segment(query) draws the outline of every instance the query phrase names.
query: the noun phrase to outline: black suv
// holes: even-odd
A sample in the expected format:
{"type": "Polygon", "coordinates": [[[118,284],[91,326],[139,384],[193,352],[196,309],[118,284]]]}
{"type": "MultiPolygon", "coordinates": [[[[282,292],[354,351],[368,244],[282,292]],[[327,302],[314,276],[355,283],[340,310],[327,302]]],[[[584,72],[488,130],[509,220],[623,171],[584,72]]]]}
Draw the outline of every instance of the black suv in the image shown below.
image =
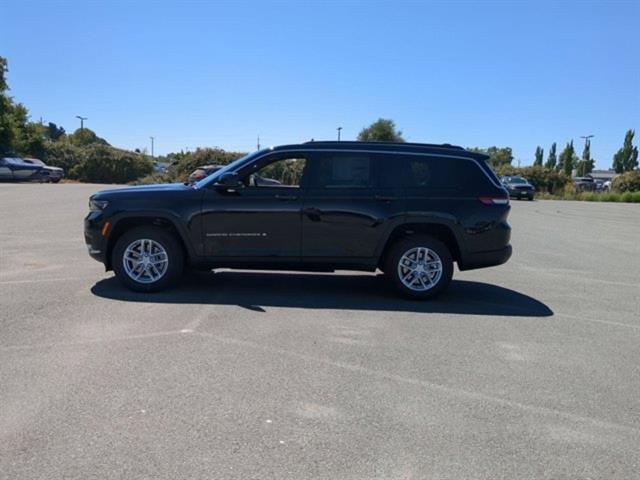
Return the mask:
{"type": "Polygon", "coordinates": [[[402,143],[316,142],[264,149],[243,157],[193,185],[169,184],[126,188],[98,192],[89,199],[90,211],[85,220],[85,238],[90,255],[104,264],[107,270],[113,269],[119,280],[131,289],[147,292],[158,291],[176,283],[186,267],[201,270],[221,268],[333,271],[337,269],[373,271],[380,268],[399,291],[413,298],[431,298],[444,290],[451,280],[454,261],[462,271],[505,263],[511,256],[508,194],[485,161],[487,157],[456,146],[402,143]],[[275,182],[257,182],[255,178],[270,179],[275,182]]]}
{"type": "Polygon", "coordinates": [[[514,197],[518,199],[527,198],[529,201],[534,199],[535,187],[524,178],[517,176],[507,176],[502,178],[501,182],[507,190],[510,197],[514,197]]]}

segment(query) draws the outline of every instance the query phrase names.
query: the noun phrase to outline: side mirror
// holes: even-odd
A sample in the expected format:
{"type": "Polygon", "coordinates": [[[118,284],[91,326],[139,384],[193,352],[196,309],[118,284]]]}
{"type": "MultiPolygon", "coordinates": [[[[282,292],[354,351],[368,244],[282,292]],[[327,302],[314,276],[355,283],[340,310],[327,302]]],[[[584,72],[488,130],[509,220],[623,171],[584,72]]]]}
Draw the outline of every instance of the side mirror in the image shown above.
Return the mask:
{"type": "Polygon", "coordinates": [[[225,189],[232,189],[240,187],[242,185],[239,178],[238,174],[234,172],[229,172],[222,175],[216,182],[213,186],[225,189]]]}

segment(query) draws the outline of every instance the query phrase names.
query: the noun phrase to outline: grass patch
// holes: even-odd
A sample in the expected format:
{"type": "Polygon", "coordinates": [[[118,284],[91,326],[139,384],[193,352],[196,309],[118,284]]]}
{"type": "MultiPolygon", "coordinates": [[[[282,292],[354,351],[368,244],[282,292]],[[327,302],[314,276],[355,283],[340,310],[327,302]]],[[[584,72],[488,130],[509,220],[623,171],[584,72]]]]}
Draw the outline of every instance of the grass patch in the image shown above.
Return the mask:
{"type": "Polygon", "coordinates": [[[596,202],[609,202],[632,203],[640,203],[640,191],[633,192],[626,192],[622,193],[616,192],[587,192],[575,193],[565,192],[561,195],[555,194],[541,193],[537,195],[537,199],[569,200],[596,202]]]}

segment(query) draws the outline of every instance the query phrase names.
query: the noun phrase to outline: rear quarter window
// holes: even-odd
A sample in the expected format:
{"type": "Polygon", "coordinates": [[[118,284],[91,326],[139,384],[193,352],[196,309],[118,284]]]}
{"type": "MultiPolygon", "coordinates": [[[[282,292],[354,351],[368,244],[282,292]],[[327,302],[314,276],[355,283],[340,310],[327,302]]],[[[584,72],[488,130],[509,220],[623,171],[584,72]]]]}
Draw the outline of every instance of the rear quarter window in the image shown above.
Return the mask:
{"type": "Polygon", "coordinates": [[[404,162],[402,183],[406,189],[423,191],[427,193],[450,193],[476,195],[488,191],[487,189],[492,187],[492,183],[480,166],[473,160],[437,157],[416,157],[404,162]]]}

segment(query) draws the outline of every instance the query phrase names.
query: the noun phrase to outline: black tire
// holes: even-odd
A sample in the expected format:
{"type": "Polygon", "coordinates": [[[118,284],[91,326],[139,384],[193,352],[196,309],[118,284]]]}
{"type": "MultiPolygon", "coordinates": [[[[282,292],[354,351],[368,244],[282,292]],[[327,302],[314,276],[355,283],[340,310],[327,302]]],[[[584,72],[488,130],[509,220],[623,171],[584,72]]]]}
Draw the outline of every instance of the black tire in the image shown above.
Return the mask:
{"type": "Polygon", "coordinates": [[[157,292],[171,287],[177,284],[182,275],[184,267],[184,253],[181,244],[172,233],[159,227],[149,226],[141,226],[125,232],[117,241],[112,253],[112,266],[118,280],[129,289],[140,292],[157,292]],[[160,244],[167,254],[168,265],[165,272],[158,280],[151,283],[144,283],[136,281],[126,272],[123,261],[123,256],[128,246],[139,239],[149,239],[160,244]]]}
{"type": "Polygon", "coordinates": [[[53,183],[59,183],[61,179],[59,178],[54,178],[50,180],[52,184],[53,183]]]}
{"type": "Polygon", "coordinates": [[[393,244],[386,258],[383,271],[395,289],[404,296],[413,299],[428,299],[436,297],[444,291],[448,286],[452,278],[453,272],[453,259],[450,250],[444,243],[437,239],[428,235],[416,234],[404,238],[393,244]],[[419,247],[424,247],[430,250],[439,257],[442,268],[442,272],[434,285],[425,290],[415,290],[410,288],[404,284],[401,278],[399,270],[399,263],[403,255],[413,249],[419,247]]]}

